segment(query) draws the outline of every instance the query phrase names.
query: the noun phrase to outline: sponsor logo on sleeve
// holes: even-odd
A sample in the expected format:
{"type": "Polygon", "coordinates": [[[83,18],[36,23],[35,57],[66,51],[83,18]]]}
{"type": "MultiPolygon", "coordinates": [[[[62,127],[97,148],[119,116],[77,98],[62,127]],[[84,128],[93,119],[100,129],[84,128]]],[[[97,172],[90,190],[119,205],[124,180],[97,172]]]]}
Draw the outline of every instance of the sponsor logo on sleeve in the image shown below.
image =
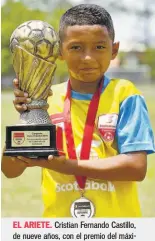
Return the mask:
{"type": "Polygon", "coordinates": [[[99,132],[101,135],[102,139],[106,142],[110,142],[114,140],[116,127],[118,118],[118,115],[116,114],[103,114],[105,115],[100,115],[98,118],[98,128],[99,132]]]}

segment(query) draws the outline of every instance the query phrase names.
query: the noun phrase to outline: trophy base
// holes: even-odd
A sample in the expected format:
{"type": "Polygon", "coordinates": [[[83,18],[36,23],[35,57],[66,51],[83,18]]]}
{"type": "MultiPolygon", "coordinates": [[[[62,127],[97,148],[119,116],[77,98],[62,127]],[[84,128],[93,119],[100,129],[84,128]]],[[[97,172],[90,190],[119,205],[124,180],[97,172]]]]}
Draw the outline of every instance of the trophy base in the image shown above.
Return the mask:
{"type": "Polygon", "coordinates": [[[60,151],[58,149],[57,151],[56,142],[56,126],[51,124],[46,124],[40,125],[36,124],[38,125],[22,125],[10,126],[6,127],[6,149],[4,152],[4,156],[23,156],[31,158],[47,157],[50,155],[59,156],[60,151]]]}
{"type": "Polygon", "coordinates": [[[30,158],[40,158],[38,157],[46,158],[50,155],[57,156],[59,156],[59,152],[56,150],[49,149],[47,150],[44,149],[40,150],[36,150],[38,149],[34,150],[34,149],[25,150],[21,149],[23,150],[16,149],[18,150],[10,149],[8,149],[4,152],[4,156],[22,156],[30,158]],[[24,155],[23,153],[24,151],[24,155]]]}

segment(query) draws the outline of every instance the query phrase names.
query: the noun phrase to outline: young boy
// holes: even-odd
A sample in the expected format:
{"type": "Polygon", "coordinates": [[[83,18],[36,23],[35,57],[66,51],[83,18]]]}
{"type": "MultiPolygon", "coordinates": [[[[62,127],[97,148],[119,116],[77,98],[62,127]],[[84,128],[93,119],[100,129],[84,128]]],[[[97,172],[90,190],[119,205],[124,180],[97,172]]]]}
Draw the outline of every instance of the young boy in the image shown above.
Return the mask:
{"type": "MultiPolygon", "coordinates": [[[[69,9],[61,18],[59,31],[61,59],[65,61],[68,67],[69,81],[52,87],[53,91],[53,96],[49,98],[49,113],[53,123],[62,127],[63,144],[59,138],[59,144],[64,149],[66,156],[57,157],[49,156],[47,160],[34,160],[23,157],[12,158],[7,157],[3,157],[2,166],[2,170],[7,177],[15,177],[21,175],[26,167],[39,166],[43,168],[42,177],[42,185],[43,199],[45,207],[44,214],[45,217],[139,217],[141,214],[137,192],[136,181],[142,181],[145,177],[147,166],[147,154],[154,153],[154,146],[153,135],[144,99],[139,91],[130,81],[122,79],[108,79],[105,75],[111,60],[115,58],[118,52],[119,47],[119,43],[114,41],[115,37],[114,29],[112,20],[108,12],[101,7],[93,4],[82,4],[69,9]]],[[[17,110],[22,111],[27,108],[25,104],[27,99],[20,90],[16,89],[15,94],[16,97],[14,103],[17,110]]]]}

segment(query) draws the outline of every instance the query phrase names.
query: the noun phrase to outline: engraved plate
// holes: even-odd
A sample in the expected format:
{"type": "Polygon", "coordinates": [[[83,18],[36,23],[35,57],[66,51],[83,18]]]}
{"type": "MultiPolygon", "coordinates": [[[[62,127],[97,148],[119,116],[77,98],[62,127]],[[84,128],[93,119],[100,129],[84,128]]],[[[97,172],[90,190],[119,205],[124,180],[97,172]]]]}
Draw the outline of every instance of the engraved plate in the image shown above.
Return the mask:
{"type": "Polygon", "coordinates": [[[31,146],[35,147],[40,146],[50,146],[50,131],[45,131],[41,130],[43,131],[12,131],[11,135],[11,139],[12,143],[11,146],[14,147],[27,147],[31,146]]]}

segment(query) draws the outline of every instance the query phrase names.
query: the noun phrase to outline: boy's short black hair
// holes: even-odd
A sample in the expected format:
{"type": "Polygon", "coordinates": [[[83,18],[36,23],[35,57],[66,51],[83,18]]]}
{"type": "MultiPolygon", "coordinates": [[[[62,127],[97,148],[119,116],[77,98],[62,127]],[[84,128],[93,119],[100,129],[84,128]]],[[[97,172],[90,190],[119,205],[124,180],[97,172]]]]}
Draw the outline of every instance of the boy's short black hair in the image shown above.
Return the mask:
{"type": "Polygon", "coordinates": [[[93,4],[80,4],[69,9],[65,12],[61,18],[60,22],[59,31],[59,37],[61,42],[64,36],[65,29],[67,26],[82,25],[97,25],[106,26],[107,29],[109,33],[110,38],[114,41],[115,35],[114,26],[113,28],[113,23],[112,19],[110,15],[103,7],[93,4]]]}

